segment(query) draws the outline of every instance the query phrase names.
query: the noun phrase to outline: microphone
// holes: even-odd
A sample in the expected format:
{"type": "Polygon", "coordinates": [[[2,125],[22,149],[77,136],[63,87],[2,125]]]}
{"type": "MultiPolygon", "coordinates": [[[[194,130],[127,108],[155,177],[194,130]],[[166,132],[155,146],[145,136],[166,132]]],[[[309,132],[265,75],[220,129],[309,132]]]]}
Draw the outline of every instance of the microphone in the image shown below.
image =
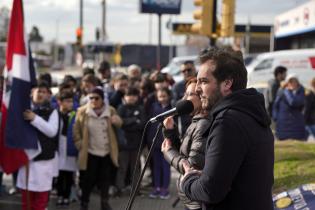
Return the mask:
{"type": "Polygon", "coordinates": [[[154,117],[149,120],[152,123],[154,123],[158,121],[161,121],[170,116],[177,115],[181,115],[190,114],[194,109],[193,103],[191,101],[187,100],[181,100],[177,102],[175,108],[173,108],[154,117]]]}

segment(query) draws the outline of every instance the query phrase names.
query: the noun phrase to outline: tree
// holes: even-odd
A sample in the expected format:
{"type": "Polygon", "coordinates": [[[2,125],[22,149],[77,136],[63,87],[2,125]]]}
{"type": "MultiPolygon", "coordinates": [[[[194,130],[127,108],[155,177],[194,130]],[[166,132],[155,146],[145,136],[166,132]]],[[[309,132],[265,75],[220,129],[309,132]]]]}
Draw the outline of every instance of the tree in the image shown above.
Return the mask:
{"type": "Polygon", "coordinates": [[[43,37],[41,35],[37,26],[33,26],[31,31],[29,35],[29,41],[32,42],[41,42],[43,41],[43,37]]]}

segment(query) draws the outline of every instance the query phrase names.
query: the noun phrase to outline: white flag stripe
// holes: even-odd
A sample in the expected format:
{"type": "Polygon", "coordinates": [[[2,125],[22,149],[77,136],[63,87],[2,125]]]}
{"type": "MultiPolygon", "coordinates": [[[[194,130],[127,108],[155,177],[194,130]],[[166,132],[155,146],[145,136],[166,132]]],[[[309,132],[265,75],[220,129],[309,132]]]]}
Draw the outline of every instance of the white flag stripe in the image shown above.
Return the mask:
{"type": "Polygon", "coordinates": [[[11,72],[12,72],[12,76],[19,79],[29,82],[31,82],[30,79],[29,63],[29,59],[28,59],[27,55],[22,55],[14,54],[13,57],[13,62],[11,72]]]}

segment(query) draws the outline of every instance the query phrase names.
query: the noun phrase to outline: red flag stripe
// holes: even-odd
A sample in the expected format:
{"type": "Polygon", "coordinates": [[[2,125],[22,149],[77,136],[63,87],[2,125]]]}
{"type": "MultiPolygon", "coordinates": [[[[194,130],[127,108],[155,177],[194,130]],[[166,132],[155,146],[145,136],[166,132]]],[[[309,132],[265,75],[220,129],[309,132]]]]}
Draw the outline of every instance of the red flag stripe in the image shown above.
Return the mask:
{"type": "MultiPolygon", "coordinates": [[[[15,172],[16,172],[17,168],[27,164],[28,160],[28,158],[24,151],[25,150],[15,149],[11,149],[5,146],[4,137],[4,132],[3,132],[5,129],[6,123],[2,123],[1,125],[0,136],[1,140],[0,141],[0,152],[1,156],[0,160],[0,164],[3,169],[4,172],[9,174],[15,172]]],[[[2,118],[5,119],[7,118],[7,110],[6,108],[3,104],[1,110],[2,114],[2,118]]]]}
{"type": "Polygon", "coordinates": [[[9,72],[12,68],[13,56],[13,54],[17,54],[26,55],[26,52],[24,38],[24,22],[23,11],[22,0],[14,0],[11,16],[9,29],[8,36],[7,48],[6,65],[9,72]]]}

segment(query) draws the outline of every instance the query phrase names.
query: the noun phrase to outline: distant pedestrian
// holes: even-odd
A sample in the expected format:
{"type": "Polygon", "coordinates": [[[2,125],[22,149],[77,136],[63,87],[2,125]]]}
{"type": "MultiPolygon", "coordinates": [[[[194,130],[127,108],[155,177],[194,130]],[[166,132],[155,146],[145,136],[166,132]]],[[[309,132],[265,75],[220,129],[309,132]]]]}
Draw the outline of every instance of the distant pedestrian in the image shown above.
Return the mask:
{"type": "MultiPolygon", "coordinates": [[[[130,168],[130,174],[133,175],[135,170],[136,177],[138,177],[140,173],[140,167],[135,168],[136,165],[137,153],[139,149],[140,143],[145,122],[145,115],[143,106],[139,104],[139,90],[134,87],[129,87],[126,92],[124,96],[124,101],[125,103],[120,106],[117,111],[123,121],[122,130],[124,134],[126,142],[120,142],[119,147],[119,167],[117,173],[116,181],[116,185],[118,189],[117,195],[121,195],[121,194],[125,187],[125,182],[128,170],[130,168]]],[[[130,177],[128,181],[132,181],[130,177]]]]}
{"type": "Polygon", "coordinates": [[[184,96],[185,90],[185,85],[188,80],[192,77],[195,77],[196,75],[196,71],[195,66],[193,61],[185,61],[180,67],[180,71],[183,76],[183,80],[177,83],[173,86],[173,104],[174,104],[184,96]]]}
{"type": "Polygon", "coordinates": [[[277,96],[275,101],[273,105],[273,118],[276,123],[276,137],[280,140],[292,139],[301,140],[306,140],[306,136],[305,127],[304,117],[302,112],[304,107],[305,99],[304,87],[300,84],[296,75],[289,75],[284,82],[283,87],[278,90],[277,96]]]}
{"type": "Polygon", "coordinates": [[[287,72],[287,68],[283,66],[277,66],[274,71],[274,78],[268,81],[268,86],[265,92],[265,97],[266,109],[268,112],[271,117],[272,115],[273,104],[276,98],[278,90],[280,87],[280,83],[285,80],[287,72]]]}
{"type": "Polygon", "coordinates": [[[98,86],[98,78],[93,75],[89,74],[87,75],[86,75],[82,78],[81,82],[80,91],[81,89],[80,104],[81,106],[87,104],[89,100],[88,95],[88,93],[94,89],[94,88],[98,86]]]}
{"type": "Polygon", "coordinates": [[[141,67],[135,64],[133,64],[129,66],[128,67],[127,71],[130,83],[130,85],[134,86],[138,88],[140,87],[141,75],[141,67]]]}
{"type": "Polygon", "coordinates": [[[59,155],[59,173],[57,181],[57,196],[58,194],[57,205],[59,206],[63,205],[68,206],[70,202],[70,197],[71,189],[74,184],[74,177],[75,173],[78,169],[76,161],[78,152],[74,145],[73,138],[73,127],[75,119],[76,112],[74,110],[74,104],[73,97],[74,95],[72,91],[63,91],[58,94],[57,99],[58,97],[59,111],[61,120],[60,124],[59,147],[58,153],[59,155]]]}
{"type": "Polygon", "coordinates": [[[308,93],[305,98],[305,103],[304,116],[307,132],[308,130],[308,134],[313,136],[314,139],[315,137],[315,79],[314,77],[311,81],[311,89],[308,93]]]}
{"type": "Polygon", "coordinates": [[[100,190],[101,202],[101,210],[111,210],[108,200],[109,198],[108,191],[110,183],[111,169],[111,165],[118,167],[118,148],[116,135],[113,126],[121,127],[122,121],[121,119],[117,114],[115,109],[104,103],[104,93],[102,88],[95,88],[88,93],[89,103],[78,109],[73,131],[74,133],[74,140],[76,147],[79,151],[78,160],[82,185],[81,210],[87,210],[90,198],[90,195],[95,185],[98,185],[100,190]]]}
{"type": "MultiPolygon", "coordinates": [[[[161,146],[163,141],[163,137],[161,133],[157,137],[156,142],[157,140],[153,153],[153,181],[154,189],[149,196],[151,198],[155,198],[159,197],[162,199],[168,199],[170,196],[169,192],[170,176],[170,166],[166,160],[165,160],[161,151],[161,146]]],[[[148,117],[152,117],[171,109],[171,91],[167,88],[161,88],[163,89],[158,89],[156,93],[157,97],[157,101],[153,103],[152,102],[151,111],[148,117]]],[[[148,145],[151,145],[154,137],[157,130],[157,124],[152,124],[149,128],[147,136],[148,145]]]]}
{"type": "Polygon", "coordinates": [[[111,106],[112,106],[116,109],[122,104],[123,98],[128,86],[128,79],[127,75],[123,74],[117,74],[113,80],[114,90],[109,96],[109,101],[111,106]]]}
{"type": "Polygon", "coordinates": [[[109,95],[110,94],[113,92],[113,88],[111,84],[111,66],[109,62],[104,60],[104,61],[101,62],[99,67],[98,69],[98,73],[99,73],[102,85],[105,92],[105,94],[109,95]]]}

